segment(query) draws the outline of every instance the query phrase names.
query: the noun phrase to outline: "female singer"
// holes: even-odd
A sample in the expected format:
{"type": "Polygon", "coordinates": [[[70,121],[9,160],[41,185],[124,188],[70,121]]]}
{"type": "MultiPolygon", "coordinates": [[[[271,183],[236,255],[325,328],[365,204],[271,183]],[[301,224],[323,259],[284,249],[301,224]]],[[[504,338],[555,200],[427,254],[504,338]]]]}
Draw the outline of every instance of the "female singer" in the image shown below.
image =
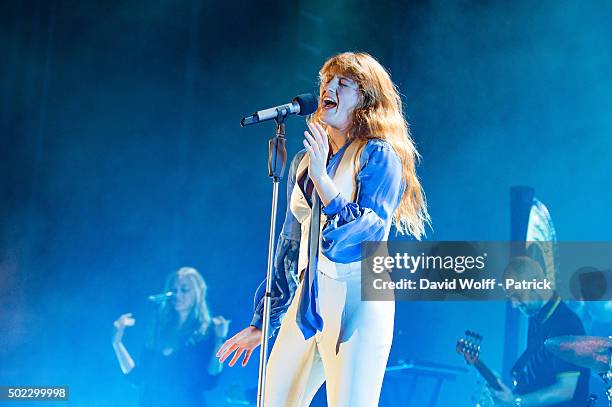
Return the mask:
{"type": "Polygon", "coordinates": [[[113,340],[113,347],[122,372],[134,383],[142,386],[140,405],[149,407],[192,406],[202,407],[202,391],[211,389],[216,385],[222,366],[214,356],[215,352],[226,339],[229,321],[220,316],[211,318],[206,300],[206,283],[198,271],[190,267],[184,267],[169,275],[166,281],[165,292],[172,291],[174,294],[172,298],[161,304],[157,322],[154,327],[153,337],[149,346],[145,347],[138,364],[135,363],[122,341],[125,328],[134,325],[135,321],[131,313],[123,314],[114,322],[115,332],[113,340]]]}
{"type": "MultiPolygon", "coordinates": [[[[414,169],[419,157],[403,115],[400,96],[387,71],[370,54],[346,52],[328,59],[320,71],[320,96],[318,108],[305,133],[304,149],[293,158],[288,180],[288,210],[276,253],[273,287],[271,327],[281,327],[267,366],[265,406],[307,406],[322,383],[326,382],[328,406],[377,406],[393,334],[394,302],[361,302],[360,279],[361,242],[387,240],[393,222],[398,231],[420,239],[429,220],[424,194],[414,169]],[[310,236],[316,228],[320,228],[320,240],[310,236]],[[316,220],[320,211],[320,224],[311,226],[311,218],[316,220]]],[[[245,353],[242,365],[246,364],[261,338],[261,305],[260,301],[251,325],[227,341],[217,353],[222,362],[234,352],[230,367],[245,353]]]]}

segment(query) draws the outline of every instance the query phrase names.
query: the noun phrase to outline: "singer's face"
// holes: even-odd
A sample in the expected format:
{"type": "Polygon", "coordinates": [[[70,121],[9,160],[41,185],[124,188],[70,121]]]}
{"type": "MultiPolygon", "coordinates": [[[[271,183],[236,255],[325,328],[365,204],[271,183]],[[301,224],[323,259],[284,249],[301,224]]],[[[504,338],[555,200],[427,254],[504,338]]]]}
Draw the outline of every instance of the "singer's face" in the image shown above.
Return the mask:
{"type": "Polygon", "coordinates": [[[177,279],[172,288],[176,293],[175,303],[174,306],[176,311],[186,311],[190,310],[193,306],[195,302],[195,293],[191,285],[185,277],[177,279]]]}
{"type": "Polygon", "coordinates": [[[344,131],[348,129],[352,122],[354,109],[358,105],[360,96],[359,86],[357,82],[347,77],[339,75],[323,79],[320,91],[320,102],[322,110],[321,117],[324,123],[339,130],[344,131]]]}

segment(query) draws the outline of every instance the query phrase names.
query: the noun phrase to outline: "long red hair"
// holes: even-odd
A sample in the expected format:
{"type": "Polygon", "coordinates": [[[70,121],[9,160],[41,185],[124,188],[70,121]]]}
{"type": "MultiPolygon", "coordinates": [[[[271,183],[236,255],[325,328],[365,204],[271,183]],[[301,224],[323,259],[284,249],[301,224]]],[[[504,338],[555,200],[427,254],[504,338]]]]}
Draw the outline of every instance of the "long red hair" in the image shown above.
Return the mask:
{"type": "MultiPolygon", "coordinates": [[[[358,104],[353,113],[352,125],[349,131],[349,140],[361,140],[365,142],[370,139],[379,139],[387,141],[399,157],[402,164],[402,173],[406,186],[399,205],[393,216],[394,225],[400,233],[408,233],[420,240],[425,234],[425,225],[430,223],[425,195],[416,173],[416,165],[419,161],[420,157],[410,133],[409,126],[404,117],[400,95],[389,74],[379,62],[367,53],[345,52],[332,57],[325,62],[319,73],[321,92],[325,84],[335,75],[345,76],[354,80],[358,83],[361,96],[358,104]]],[[[321,104],[314,115],[318,121],[322,112],[321,104]]]]}

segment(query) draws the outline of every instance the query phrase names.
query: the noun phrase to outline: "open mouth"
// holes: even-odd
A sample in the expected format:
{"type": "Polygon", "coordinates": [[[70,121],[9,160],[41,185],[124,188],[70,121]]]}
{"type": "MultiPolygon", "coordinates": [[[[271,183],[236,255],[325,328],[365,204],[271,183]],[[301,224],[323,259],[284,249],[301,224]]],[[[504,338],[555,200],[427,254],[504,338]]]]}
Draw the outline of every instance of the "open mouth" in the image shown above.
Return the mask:
{"type": "Polygon", "coordinates": [[[328,96],[327,96],[323,99],[322,104],[323,109],[327,110],[335,108],[339,105],[338,104],[335,100],[328,96]]]}

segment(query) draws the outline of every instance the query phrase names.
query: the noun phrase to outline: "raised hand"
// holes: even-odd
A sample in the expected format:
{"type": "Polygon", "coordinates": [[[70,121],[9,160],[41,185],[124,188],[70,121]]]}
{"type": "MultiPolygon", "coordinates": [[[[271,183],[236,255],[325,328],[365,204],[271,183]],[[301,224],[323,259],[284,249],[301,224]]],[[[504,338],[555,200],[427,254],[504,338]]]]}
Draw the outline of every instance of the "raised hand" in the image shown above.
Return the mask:
{"type": "Polygon", "coordinates": [[[114,342],[121,342],[124,332],[126,327],[130,327],[135,325],[136,321],[133,317],[131,313],[125,313],[120,316],[114,323],[115,331],[114,342]]]}
{"type": "Polygon", "coordinates": [[[310,164],[308,170],[309,177],[314,180],[316,180],[327,174],[327,162],[329,150],[329,143],[327,134],[322,125],[317,122],[311,121],[306,121],[311,132],[305,131],[304,134],[306,139],[303,142],[310,159],[310,164]]]}

